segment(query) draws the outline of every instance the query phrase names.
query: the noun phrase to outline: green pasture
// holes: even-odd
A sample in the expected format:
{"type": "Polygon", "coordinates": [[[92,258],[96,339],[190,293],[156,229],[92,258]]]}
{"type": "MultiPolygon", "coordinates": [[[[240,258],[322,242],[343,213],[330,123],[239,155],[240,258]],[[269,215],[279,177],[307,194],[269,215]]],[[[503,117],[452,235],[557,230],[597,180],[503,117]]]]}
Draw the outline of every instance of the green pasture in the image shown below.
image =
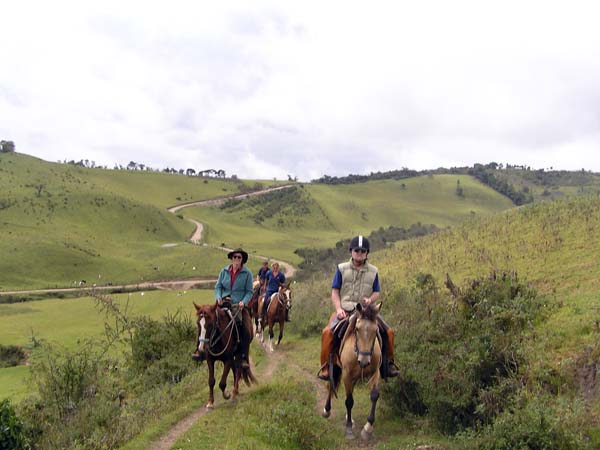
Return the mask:
{"type": "Polygon", "coordinates": [[[25,155],[4,153],[0,157],[0,232],[4,238],[0,242],[0,290],[68,287],[83,279],[90,283],[104,284],[109,282],[114,284],[133,283],[140,281],[196,277],[212,277],[221,265],[221,252],[208,248],[200,248],[186,242],[195,226],[181,217],[167,212],[165,207],[184,201],[231,194],[238,191],[238,183],[222,180],[206,180],[178,175],[89,169],[62,164],[49,163],[25,155]]]}
{"type": "Polygon", "coordinates": [[[366,234],[381,227],[393,225],[407,227],[415,223],[433,223],[441,227],[457,224],[473,216],[486,216],[512,207],[511,201],[468,176],[437,175],[420,177],[403,180],[387,180],[345,185],[304,185],[292,204],[278,199],[281,204],[279,211],[258,224],[256,218],[261,212],[273,209],[266,198],[258,204],[244,203],[230,207],[197,207],[185,209],[184,215],[205,223],[205,241],[213,245],[224,243],[231,247],[240,245],[254,253],[273,256],[295,263],[301,262],[294,250],[301,247],[321,248],[334,245],[338,240],[360,233],[366,234]],[[456,195],[457,181],[463,189],[464,197],[456,195]]]}
{"type": "MultiPolygon", "coordinates": [[[[0,342],[5,345],[17,345],[29,349],[33,344],[33,340],[40,341],[70,349],[76,348],[80,343],[88,339],[95,339],[103,334],[105,322],[112,323],[111,318],[106,316],[98,307],[93,296],[68,299],[52,299],[11,304],[0,304],[0,342]]],[[[190,290],[188,291],[149,291],[110,295],[122,308],[128,302],[128,312],[130,316],[144,315],[154,318],[159,318],[168,313],[180,312],[191,315],[195,312],[192,302],[207,303],[213,300],[213,290],[190,290]]],[[[26,388],[25,383],[28,372],[26,367],[0,369],[0,393],[0,398],[21,398],[26,388]]]]}

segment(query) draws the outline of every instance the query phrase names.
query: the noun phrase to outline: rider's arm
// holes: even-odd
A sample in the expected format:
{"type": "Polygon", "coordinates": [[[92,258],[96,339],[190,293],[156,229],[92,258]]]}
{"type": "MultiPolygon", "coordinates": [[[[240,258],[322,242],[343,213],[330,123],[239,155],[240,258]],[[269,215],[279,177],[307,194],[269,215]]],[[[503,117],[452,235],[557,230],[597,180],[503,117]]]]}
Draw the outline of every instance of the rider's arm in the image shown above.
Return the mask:
{"type": "Polygon", "coordinates": [[[223,293],[223,278],[224,274],[222,270],[219,274],[219,276],[214,289],[214,297],[216,301],[218,301],[222,299],[223,293]]]}
{"type": "Polygon", "coordinates": [[[244,304],[242,305],[248,305],[249,302],[252,296],[253,291],[252,284],[252,279],[253,279],[252,275],[250,271],[248,271],[248,274],[246,278],[245,289],[245,294],[241,302],[239,302],[244,304]]]}
{"type": "Polygon", "coordinates": [[[337,315],[340,319],[346,316],[345,312],[341,306],[340,290],[342,282],[342,277],[340,271],[338,267],[332,283],[332,293],[331,295],[332,303],[335,309],[337,315]]]}
{"type": "Polygon", "coordinates": [[[373,288],[372,286],[373,291],[372,294],[368,297],[366,297],[362,300],[367,304],[373,303],[377,301],[380,295],[380,287],[379,283],[378,274],[376,274],[373,284],[373,288]]]}

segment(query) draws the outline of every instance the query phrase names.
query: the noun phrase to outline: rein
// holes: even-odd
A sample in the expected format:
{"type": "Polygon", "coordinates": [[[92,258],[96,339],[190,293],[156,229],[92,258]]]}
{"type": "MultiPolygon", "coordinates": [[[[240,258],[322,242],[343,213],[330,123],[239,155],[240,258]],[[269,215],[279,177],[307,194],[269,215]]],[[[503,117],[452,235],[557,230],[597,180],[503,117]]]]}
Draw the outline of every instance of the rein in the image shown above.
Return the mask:
{"type": "Polygon", "coordinates": [[[237,313],[232,317],[228,324],[222,332],[218,328],[218,326],[215,326],[212,331],[209,339],[198,339],[199,342],[203,342],[208,343],[208,351],[210,355],[216,357],[220,356],[225,353],[231,341],[232,336],[235,329],[239,339],[239,332],[236,327],[233,326],[235,322],[235,318],[240,314],[240,310],[238,309],[237,313]],[[219,332],[219,335],[226,333],[228,328],[231,328],[224,349],[220,352],[215,353],[212,350],[213,345],[219,340],[215,338],[219,332]]]}

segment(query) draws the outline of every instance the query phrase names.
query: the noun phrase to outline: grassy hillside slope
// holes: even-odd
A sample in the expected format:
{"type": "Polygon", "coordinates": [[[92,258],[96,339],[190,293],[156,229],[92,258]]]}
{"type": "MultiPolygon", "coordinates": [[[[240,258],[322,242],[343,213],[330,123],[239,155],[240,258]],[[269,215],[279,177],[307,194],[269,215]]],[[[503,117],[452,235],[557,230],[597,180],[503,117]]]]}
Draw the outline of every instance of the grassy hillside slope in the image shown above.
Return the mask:
{"type": "Polygon", "coordinates": [[[193,225],[178,216],[168,213],[165,207],[186,200],[219,196],[238,191],[238,184],[231,181],[201,180],[176,175],[111,171],[51,163],[21,154],[0,154],[0,231],[3,237],[0,243],[0,251],[3,256],[0,266],[0,290],[72,286],[74,281],[84,279],[89,283],[128,283],[142,280],[214,275],[222,263],[222,252],[194,246],[185,242],[194,229],[193,225]]]}
{"type": "Polygon", "coordinates": [[[489,215],[512,207],[511,201],[468,176],[441,175],[420,177],[403,180],[387,180],[347,185],[306,185],[250,200],[230,203],[221,207],[200,207],[186,210],[184,215],[206,223],[206,240],[213,244],[226,243],[230,246],[241,245],[253,251],[275,256],[298,263],[299,259],[294,250],[301,247],[320,248],[331,246],[341,239],[357,233],[367,234],[373,230],[391,225],[406,226],[419,222],[436,224],[441,227],[457,224],[473,215],[489,215]],[[463,196],[456,195],[457,181],[463,190],[463,196]]]}
{"type": "Polygon", "coordinates": [[[600,197],[593,195],[533,204],[490,217],[477,219],[420,239],[402,242],[373,258],[375,264],[379,266],[390,313],[399,317],[402,313],[403,292],[415,285],[417,273],[433,274],[442,295],[450,301],[450,293],[442,286],[448,273],[456,285],[464,285],[468,280],[489,275],[491,271],[516,271],[521,280],[526,280],[546,296],[550,312],[549,317],[535,327],[533,338],[522,343],[532,356],[524,375],[532,383],[536,380],[543,384],[560,386],[560,392],[576,392],[588,402],[590,423],[600,420],[600,400],[596,383],[590,381],[586,374],[589,367],[598,367],[600,363],[599,329],[600,317],[600,197]]]}
{"type": "Polygon", "coordinates": [[[600,193],[600,174],[582,171],[531,170],[525,170],[513,168],[498,170],[493,172],[495,176],[513,185],[518,190],[525,190],[533,195],[534,201],[541,201],[553,198],[565,196],[571,196],[594,193],[600,193]]]}

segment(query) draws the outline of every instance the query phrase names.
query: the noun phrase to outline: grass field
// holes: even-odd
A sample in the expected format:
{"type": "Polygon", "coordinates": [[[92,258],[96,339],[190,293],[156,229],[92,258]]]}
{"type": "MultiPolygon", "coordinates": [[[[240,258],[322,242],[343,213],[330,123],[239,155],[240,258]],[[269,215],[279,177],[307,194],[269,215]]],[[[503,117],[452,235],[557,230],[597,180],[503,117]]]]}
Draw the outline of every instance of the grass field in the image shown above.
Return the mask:
{"type": "Polygon", "coordinates": [[[89,169],[62,164],[49,163],[23,154],[0,154],[0,232],[4,238],[0,242],[0,290],[68,287],[82,279],[90,283],[104,284],[110,282],[114,284],[133,283],[143,280],[155,280],[204,276],[213,276],[221,265],[219,251],[189,245],[186,241],[195,227],[179,215],[169,214],[165,207],[182,202],[238,193],[240,184],[230,180],[208,180],[178,175],[89,169]]]}
{"type": "Polygon", "coordinates": [[[462,176],[439,175],[400,180],[389,180],[347,185],[308,185],[296,188],[297,193],[287,190],[287,200],[283,195],[272,198],[265,197],[254,202],[239,203],[226,208],[214,207],[199,207],[187,209],[185,215],[206,224],[206,241],[212,244],[227,243],[230,247],[240,245],[254,252],[270,255],[296,263],[301,261],[293,251],[300,247],[322,248],[334,245],[337,241],[359,233],[366,234],[381,227],[393,225],[407,227],[415,223],[433,223],[441,227],[455,225],[473,216],[486,216],[511,208],[512,204],[509,200],[470,177],[462,176]],[[456,195],[457,180],[463,188],[464,198],[456,195]]]}
{"type": "MultiPolygon", "coordinates": [[[[0,304],[0,342],[5,345],[16,345],[27,348],[32,346],[32,339],[45,341],[51,344],[70,349],[76,348],[83,340],[98,338],[104,331],[105,322],[111,323],[111,319],[106,317],[97,306],[94,297],[83,297],[70,299],[52,299],[11,304],[0,304]]],[[[151,291],[111,295],[122,306],[129,300],[129,314],[134,315],[143,315],[158,319],[168,312],[173,313],[179,310],[184,314],[192,315],[194,311],[192,302],[205,303],[213,300],[213,290],[191,290],[189,291],[151,291]]],[[[28,369],[24,367],[0,369],[0,398],[7,397],[20,400],[25,392],[28,369]]]]}

